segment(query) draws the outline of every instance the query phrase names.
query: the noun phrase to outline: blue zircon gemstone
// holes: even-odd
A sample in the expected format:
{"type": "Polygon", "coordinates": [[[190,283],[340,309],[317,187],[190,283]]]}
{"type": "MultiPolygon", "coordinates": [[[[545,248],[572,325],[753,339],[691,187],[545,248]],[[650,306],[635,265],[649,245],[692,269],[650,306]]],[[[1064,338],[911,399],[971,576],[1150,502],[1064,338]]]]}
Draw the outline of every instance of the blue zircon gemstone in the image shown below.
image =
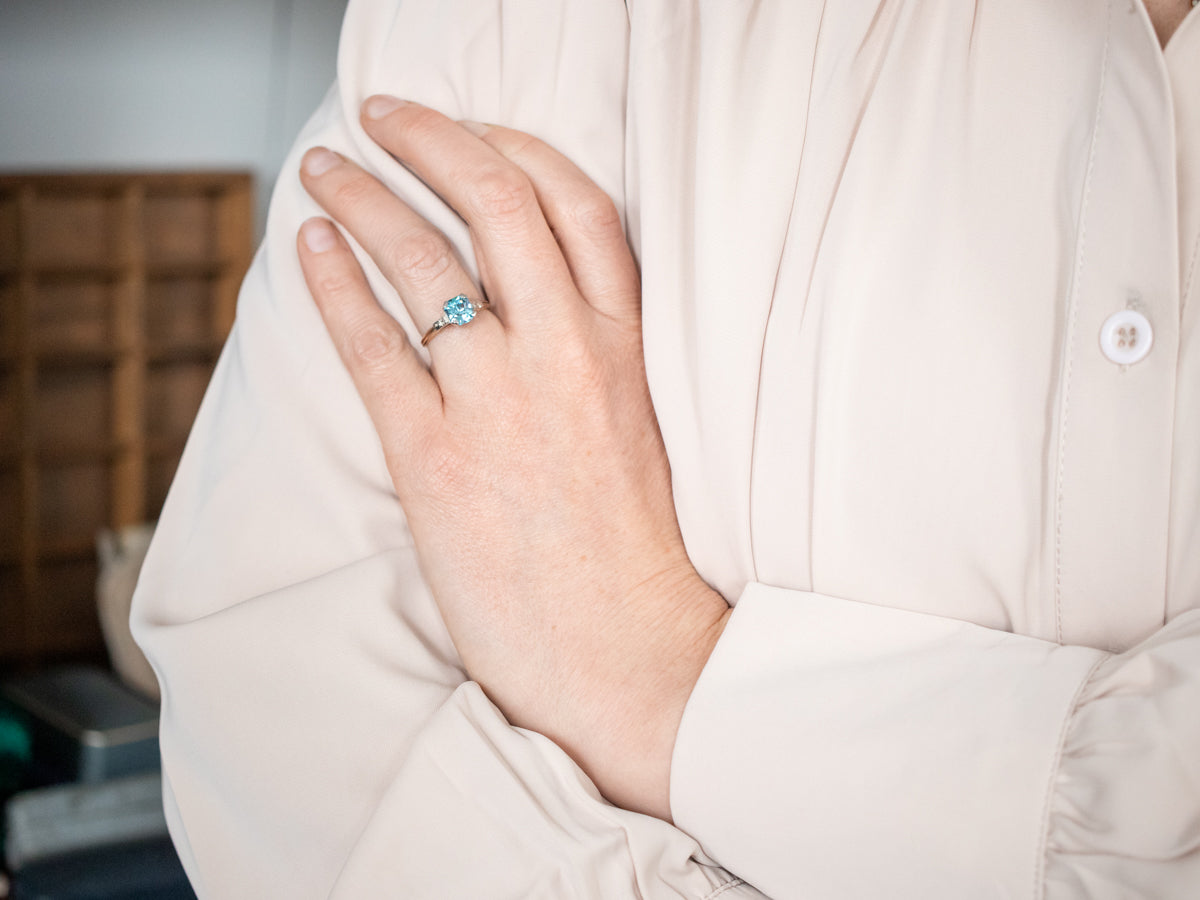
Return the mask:
{"type": "Polygon", "coordinates": [[[443,312],[450,324],[459,325],[464,325],[472,321],[476,314],[476,310],[465,294],[460,294],[445,302],[443,306],[443,312]]]}

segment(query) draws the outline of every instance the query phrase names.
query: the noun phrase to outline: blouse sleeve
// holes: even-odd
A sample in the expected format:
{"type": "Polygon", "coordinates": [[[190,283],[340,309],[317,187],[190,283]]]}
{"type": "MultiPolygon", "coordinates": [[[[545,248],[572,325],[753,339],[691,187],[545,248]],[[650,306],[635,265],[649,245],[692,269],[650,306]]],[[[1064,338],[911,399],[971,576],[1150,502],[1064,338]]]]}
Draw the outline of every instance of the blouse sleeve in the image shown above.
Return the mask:
{"type": "Polygon", "coordinates": [[[1200,886],[1200,610],[1181,615],[1144,644],[1121,654],[1055,644],[948,619],[751,583],[736,609],[686,708],[673,760],[671,795],[675,821],[717,859],[776,900],[821,896],[867,897],[1158,898],[1192,898],[1200,886]]]}
{"type": "MultiPolygon", "coordinates": [[[[194,426],[141,577],[133,614],[135,632],[163,686],[161,740],[166,808],[172,836],[201,898],[569,898],[759,896],[717,866],[699,860],[695,842],[669,824],[606,805],[574,762],[547,740],[511,728],[465,674],[424,581],[372,425],[322,326],[299,269],[295,246],[299,223],[320,211],[298,183],[298,159],[310,145],[328,145],[374,172],[454,241],[465,261],[472,259],[465,228],[441,202],[366,138],[358,124],[358,106],[372,92],[390,92],[428,103],[451,115],[506,122],[541,135],[570,154],[619,200],[623,170],[625,8],[621,2],[510,0],[504,2],[352,0],[343,30],[337,82],[287,158],[273,196],[265,240],[243,285],[234,327],[194,426]]],[[[361,255],[380,301],[419,339],[397,296],[361,255]]]]}

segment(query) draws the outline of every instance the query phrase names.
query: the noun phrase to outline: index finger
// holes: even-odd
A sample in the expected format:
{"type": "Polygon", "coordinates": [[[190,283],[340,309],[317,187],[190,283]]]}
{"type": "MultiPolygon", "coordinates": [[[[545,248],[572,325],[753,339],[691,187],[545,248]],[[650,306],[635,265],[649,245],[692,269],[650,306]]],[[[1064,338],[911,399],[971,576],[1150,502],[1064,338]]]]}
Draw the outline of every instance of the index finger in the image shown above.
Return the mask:
{"type": "MultiPolygon", "coordinates": [[[[378,432],[393,475],[404,468],[392,464],[398,459],[410,458],[417,437],[431,432],[442,416],[442,398],[436,383],[409,342],[403,328],[379,305],[350,247],[329,221],[317,217],[302,224],[297,243],[301,268],[329,334],[378,432]]],[[[403,484],[396,482],[397,491],[403,496],[403,484]]]]}

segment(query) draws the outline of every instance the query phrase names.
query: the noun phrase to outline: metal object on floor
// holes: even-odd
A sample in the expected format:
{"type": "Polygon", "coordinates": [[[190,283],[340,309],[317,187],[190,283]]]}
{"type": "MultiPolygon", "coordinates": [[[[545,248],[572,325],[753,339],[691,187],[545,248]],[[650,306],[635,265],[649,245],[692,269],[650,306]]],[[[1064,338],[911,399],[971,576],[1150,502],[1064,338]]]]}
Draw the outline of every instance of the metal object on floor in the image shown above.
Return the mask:
{"type": "Polygon", "coordinates": [[[158,706],[125,687],[112,674],[93,666],[63,666],[11,680],[0,686],[0,693],[28,719],[32,736],[34,761],[43,770],[37,774],[43,782],[66,781],[96,783],[112,778],[160,768],[158,744],[158,706]]]}
{"type": "Polygon", "coordinates": [[[9,870],[18,872],[39,861],[101,846],[168,838],[168,832],[163,807],[160,772],[155,771],[96,784],[69,784],[21,792],[10,799],[5,810],[7,838],[5,855],[9,870]]]}

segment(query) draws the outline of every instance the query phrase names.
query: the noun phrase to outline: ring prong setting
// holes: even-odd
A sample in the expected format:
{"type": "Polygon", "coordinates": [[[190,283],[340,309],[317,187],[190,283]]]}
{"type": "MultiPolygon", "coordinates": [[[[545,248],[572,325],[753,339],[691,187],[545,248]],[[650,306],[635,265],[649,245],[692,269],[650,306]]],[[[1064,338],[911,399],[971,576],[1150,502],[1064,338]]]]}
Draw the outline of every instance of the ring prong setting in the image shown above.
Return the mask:
{"type": "Polygon", "coordinates": [[[472,302],[466,294],[458,294],[448,300],[443,304],[441,317],[430,327],[421,340],[421,345],[426,346],[435,335],[445,328],[451,325],[467,325],[476,318],[477,313],[490,307],[490,302],[486,299],[472,302]]]}

